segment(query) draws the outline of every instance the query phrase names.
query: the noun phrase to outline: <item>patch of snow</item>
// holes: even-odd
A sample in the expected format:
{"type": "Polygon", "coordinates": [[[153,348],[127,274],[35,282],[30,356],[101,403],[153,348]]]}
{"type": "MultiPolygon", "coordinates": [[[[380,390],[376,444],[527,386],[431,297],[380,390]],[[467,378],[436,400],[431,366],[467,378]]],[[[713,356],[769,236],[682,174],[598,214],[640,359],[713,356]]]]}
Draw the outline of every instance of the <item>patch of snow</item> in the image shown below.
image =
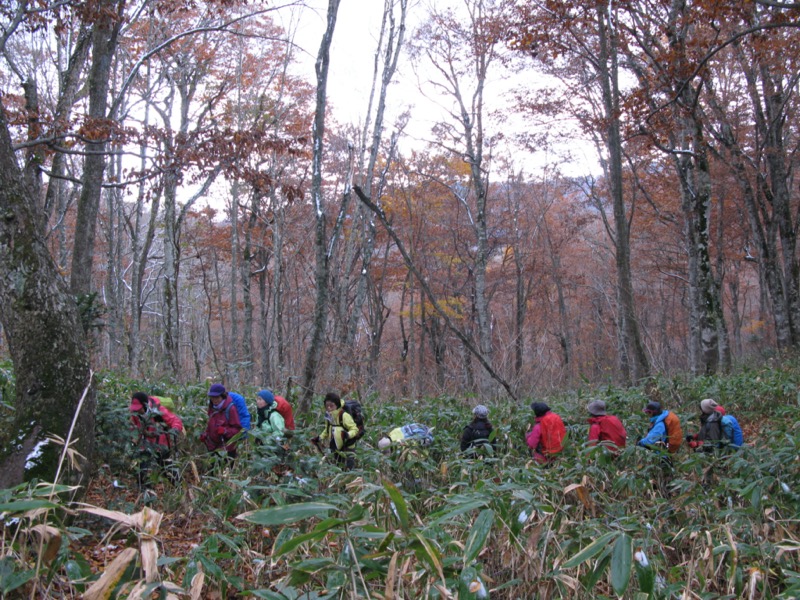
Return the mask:
{"type": "Polygon", "coordinates": [[[31,452],[26,458],[25,470],[29,470],[34,468],[39,465],[39,459],[43,453],[43,448],[48,444],[48,440],[45,439],[38,442],[31,452]]]}

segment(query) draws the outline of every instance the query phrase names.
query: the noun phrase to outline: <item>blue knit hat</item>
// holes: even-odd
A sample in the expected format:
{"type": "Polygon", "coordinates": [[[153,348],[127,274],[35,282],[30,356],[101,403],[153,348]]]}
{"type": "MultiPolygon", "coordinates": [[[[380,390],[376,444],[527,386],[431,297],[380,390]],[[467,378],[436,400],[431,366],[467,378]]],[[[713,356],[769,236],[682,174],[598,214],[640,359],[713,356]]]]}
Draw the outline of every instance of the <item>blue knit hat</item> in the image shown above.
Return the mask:
{"type": "Polygon", "coordinates": [[[260,390],[256,395],[261,398],[268,406],[275,402],[274,394],[269,390],[260,390]]]}

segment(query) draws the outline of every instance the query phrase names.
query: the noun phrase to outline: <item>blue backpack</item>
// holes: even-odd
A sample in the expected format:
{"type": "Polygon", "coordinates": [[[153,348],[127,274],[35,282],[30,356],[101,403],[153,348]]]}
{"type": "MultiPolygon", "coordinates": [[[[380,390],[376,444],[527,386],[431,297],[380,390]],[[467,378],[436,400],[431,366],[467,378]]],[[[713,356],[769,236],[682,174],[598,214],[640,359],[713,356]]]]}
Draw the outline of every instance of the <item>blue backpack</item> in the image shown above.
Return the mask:
{"type": "Polygon", "coordinates": [[[434,439],[431,429],[424,425],[415,423],[403,426],[401,429],[403,433],[405,443],[414,442],[422,446],[428,446],[433,443],[434,439]]]}
{"type": "Polygon", "coordinates": [[[233,404],[235,407],[243,430],[246,431],[251,428],[251,417],[245,401],[244,397],[237,393],[233,392],[228,392],[228,395],[232,398],[233,404]]]}

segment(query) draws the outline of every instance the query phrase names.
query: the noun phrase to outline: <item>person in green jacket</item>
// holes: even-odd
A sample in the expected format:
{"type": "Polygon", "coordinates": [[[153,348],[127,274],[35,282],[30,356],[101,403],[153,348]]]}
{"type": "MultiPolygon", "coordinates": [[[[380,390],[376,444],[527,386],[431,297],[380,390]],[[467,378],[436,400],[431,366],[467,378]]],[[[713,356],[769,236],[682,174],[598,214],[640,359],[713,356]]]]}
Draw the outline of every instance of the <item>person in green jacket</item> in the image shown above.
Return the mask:
{"type": "Polygon", "coordinates": [[[278,412],[276,402],[268,405],[260,397],[257,401],[258,411],[258,428],[262,431],[277,439],[282,438],[286,429],[285,418],[278,412]]]}

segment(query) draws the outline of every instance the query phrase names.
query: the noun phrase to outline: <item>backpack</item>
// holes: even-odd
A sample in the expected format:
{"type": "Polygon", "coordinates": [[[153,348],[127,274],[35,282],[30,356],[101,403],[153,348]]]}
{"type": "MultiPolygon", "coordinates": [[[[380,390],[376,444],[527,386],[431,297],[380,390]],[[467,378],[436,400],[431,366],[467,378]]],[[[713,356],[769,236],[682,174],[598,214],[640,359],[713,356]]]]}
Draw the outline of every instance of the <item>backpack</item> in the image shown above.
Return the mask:
{"type": "Polygon", "coordinates": [[[664,424],[666,429],[667,435],[668,453],[674,453],[678,451],[683,440],[683,434],[679,418],[672,411],[668,411],[668,413],[664,420],[664,424]]]}
{"type": "Polygon", "coordinates": [[[404,436],[404,440],[408,442],[415,442],[422,446],[428,446],[433,443],[434,439],[431,429],[424,425],[416,423],[412,423],[401,428],[404,436]]]}
{"type": "Polygon", "coordinates": [[[698,436],[701,441],[711,443],[715,446],[719,446],[723,438],[722,425],[721,417],[718,413],[709,415],[705,422],[702,426],[698,436]]]}
{"type": "Polygon", "coordinates": [[[565,427],[561,418],[555,413],[549,411],[543,416],[536,419],[541,427],[541,434],[540,443],[541,453],[548,458],[562,451],[563,449],[563,443],[566,433],[565,427]]]}
{"type": "Polygon", "coordinates": [[[150,396],[156,399],[164,407],[173,412],[175,411],[175,404],[173,399],[169,397],[159,396],[150,396]]]}
{"type": "Polygon", "coordinates": [[[354,437],[349,439],[354,442],[362,438],[365,432],[364,419],[362,405],[356,400],[350,400],[344,401],[343,408],[344,412],[350,415],[358,428],[358,434],[354,437]]]}
{"type": "Polygon", "coordinates": [[[245,432],[251,428],[251,417],[245,401],[244,397],[237,393],[233,392],[228,392],[228,395],[233,399],[233,404],[236,408],[242,428],[245,432]]]}

